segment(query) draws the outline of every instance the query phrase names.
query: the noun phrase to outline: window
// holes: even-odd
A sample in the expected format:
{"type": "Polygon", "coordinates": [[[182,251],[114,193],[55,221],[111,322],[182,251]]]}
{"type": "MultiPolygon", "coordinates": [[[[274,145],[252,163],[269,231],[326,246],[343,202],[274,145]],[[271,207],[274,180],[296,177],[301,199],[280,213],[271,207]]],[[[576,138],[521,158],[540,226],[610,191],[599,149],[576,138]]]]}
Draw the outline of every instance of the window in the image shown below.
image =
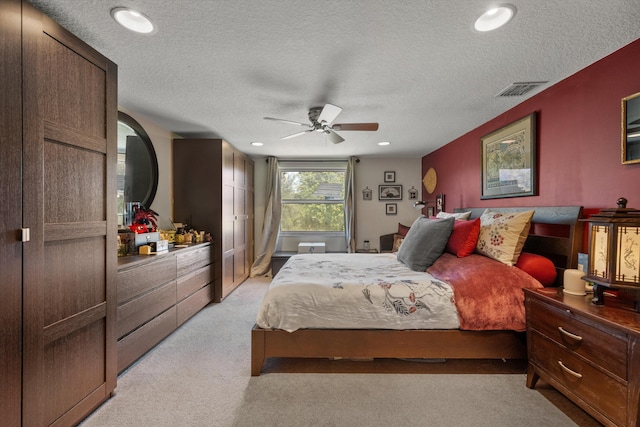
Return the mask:
{"type": "Polygon", "coordinates": [[[341,162],[280,162],[280,175],[282,212],[280,229],[282,233],[298,234],[307,232],[332,234],[336,233],[344,235],[344,209],[346,162],[341,162]]]}

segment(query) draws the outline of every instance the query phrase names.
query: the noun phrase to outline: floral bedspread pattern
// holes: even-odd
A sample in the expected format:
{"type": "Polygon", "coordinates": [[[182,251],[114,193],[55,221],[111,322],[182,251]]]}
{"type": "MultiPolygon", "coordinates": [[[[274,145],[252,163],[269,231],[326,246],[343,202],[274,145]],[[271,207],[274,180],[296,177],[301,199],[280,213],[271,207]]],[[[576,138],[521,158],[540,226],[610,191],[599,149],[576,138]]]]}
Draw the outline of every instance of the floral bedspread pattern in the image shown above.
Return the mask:
{"type": "Polygon", "coordinates": [[[394,254],[309,254],[292,256],[275,277],[269,287],[257,316],[257,326],[266,329],[282,329],[290,332],[305,328],[326,329],[331,328],[358,329],[455,329],[460,327],[451,287],[427,273],[413,271],[398,261],[394,254]]]}

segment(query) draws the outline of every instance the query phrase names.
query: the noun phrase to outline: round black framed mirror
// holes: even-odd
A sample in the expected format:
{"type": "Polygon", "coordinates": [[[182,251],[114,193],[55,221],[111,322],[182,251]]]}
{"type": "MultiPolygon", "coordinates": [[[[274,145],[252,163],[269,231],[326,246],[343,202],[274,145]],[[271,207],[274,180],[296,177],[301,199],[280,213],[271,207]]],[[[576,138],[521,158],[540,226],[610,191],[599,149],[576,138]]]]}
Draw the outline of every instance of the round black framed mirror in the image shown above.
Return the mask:
{"type": "Polygon", "coordinates": [[[118,226],[127,226],[130,220],[127,216],[128,211],[127,207],[134,203],[139,203],[143,206],[149,208],[154,199],[157,190],[158,178],[158,164],[156,154],[152,143],[147,133],[135,119],[119,110],[118,118],[117,204],[118,210],[118,226]]]}

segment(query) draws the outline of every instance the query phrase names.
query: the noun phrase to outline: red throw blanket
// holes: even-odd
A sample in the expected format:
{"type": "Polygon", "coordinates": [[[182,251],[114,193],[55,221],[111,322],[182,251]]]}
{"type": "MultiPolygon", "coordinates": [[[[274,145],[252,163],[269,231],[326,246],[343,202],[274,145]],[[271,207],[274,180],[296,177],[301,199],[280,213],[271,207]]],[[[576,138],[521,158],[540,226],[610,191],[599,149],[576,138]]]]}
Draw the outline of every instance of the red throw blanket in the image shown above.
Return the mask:
{"type": "Polygon", "coordinates": [[[467,257],[461,258],[445,252],[427,271],[438,279],[448,283],[452,286],[460,322],[460,330],[504,330],[525,331],[526,325],[523,288],[542,288],[541,283],[517,267],[512,267],[479,254],[473,254],[467,257]]]}

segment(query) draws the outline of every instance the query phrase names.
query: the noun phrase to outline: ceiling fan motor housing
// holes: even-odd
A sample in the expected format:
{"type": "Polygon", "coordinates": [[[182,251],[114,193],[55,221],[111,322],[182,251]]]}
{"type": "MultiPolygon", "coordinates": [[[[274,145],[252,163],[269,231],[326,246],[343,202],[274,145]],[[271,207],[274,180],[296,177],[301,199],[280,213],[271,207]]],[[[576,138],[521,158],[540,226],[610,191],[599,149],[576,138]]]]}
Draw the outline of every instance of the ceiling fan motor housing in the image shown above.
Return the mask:
{"type": "Polygon", "coordinates": [[[318,124],[318,119],[322,111],[323,107],[313,107],[309,109],[308,115],[309,119],[314,125],[318,124]]]}

